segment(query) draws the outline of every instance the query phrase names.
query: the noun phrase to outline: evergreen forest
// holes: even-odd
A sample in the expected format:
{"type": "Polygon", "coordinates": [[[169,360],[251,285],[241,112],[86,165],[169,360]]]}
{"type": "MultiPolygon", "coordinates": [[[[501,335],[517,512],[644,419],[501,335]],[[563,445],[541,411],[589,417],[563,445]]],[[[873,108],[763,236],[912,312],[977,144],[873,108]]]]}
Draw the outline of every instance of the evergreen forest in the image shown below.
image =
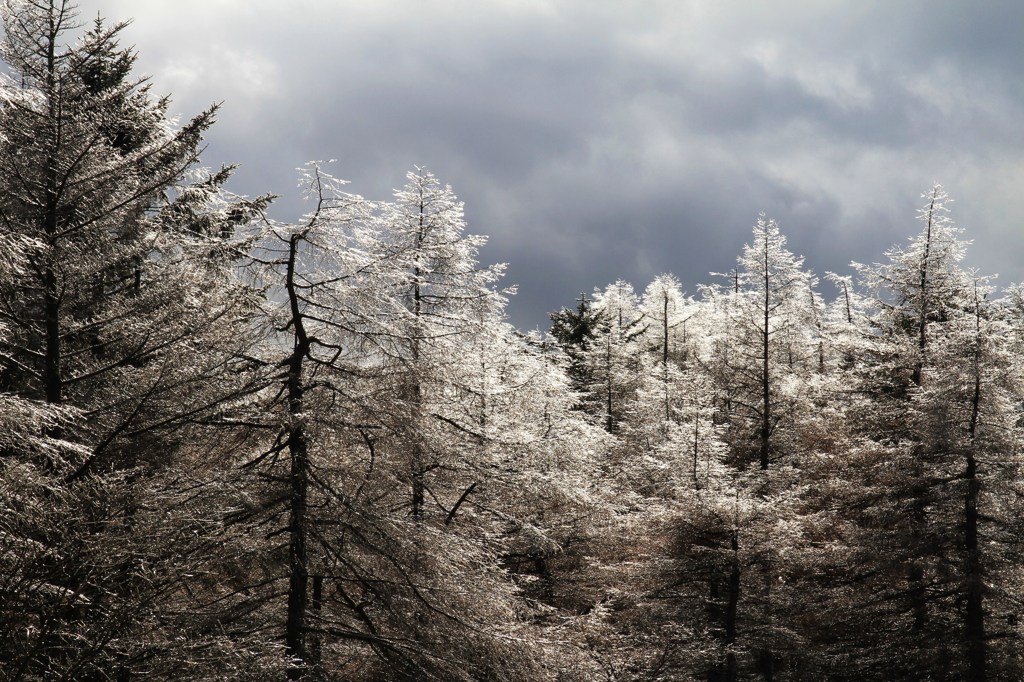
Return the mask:
{"type": "Polygon", "coordinates": [[[17,681],[251,680],[471,682],[1024,680],[1021,620],[1024,610],[1024,286],[999,287],[963,264],[968,244],[941,185],[925,189],[911,239],[822,281],[793,253],[776,221],[758,215],[733,268],[688,295],[674,275],[659,275],[642,290],[618,280],[552,312],[549,334],[520,332],[507,322],[503,267],[478,262],[485,238],[471,234],[453,189],[421,167],[386,201],[353,195],[325,164],[310,163],[300,175],[309,211],[289,224],[267,216],[273,196],[239,197],[227,189],[233,168],[204,168],[200,156],[216,105],[181,123],[168,118],[169,101],[133,72],[136,53],[119,42],[125,24],[83,19],[68,0],[12,0],[3,4],[5,75],[0,94],[0,680],[17,681]]]}

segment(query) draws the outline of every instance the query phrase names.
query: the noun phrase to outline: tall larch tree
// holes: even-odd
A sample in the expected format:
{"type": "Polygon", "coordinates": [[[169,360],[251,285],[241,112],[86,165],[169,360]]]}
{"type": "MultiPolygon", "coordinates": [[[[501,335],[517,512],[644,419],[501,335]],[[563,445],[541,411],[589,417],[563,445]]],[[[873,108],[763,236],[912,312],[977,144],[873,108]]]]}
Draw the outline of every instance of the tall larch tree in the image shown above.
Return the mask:
{"type": "Polygon", "coordinates": [[[736,302],[728,308],[737,339],[734,361],[741,393],[734,401],[738,405],[737,416],[748,424],[751,455],[764,470],[787,449],[777,445],[777,432],[785,434],[787,422],[793,418],[795,396],[786,392],[786,385],[805,374],[817,359],[817,347],[808,336],[817,330],[813,322],[813,285],[810,275],[802,269],[803,259],[786,250],[786,240],[776,222],[768,219],[762,213],[754,227],[752,241],[745,246],[738,260],[739,293],[736,302]]]}
{"type": "Polygon", "coordinates": [[[968,244],[949,216],[949,199],[939,185],[927,192],[919,215],[923,228],[906,246],[889,249],[887,263],[858,267],[863,282],[873,295],[873,312],[857,365],[850,368],[847,383],[857,391],[845,414],[858,443],[852,447],[850,475],[855,477],[857,533],[852,543],[861,550],[861,602],[848,613],[853,630],[838,638],[848,657],[848,675],[875,680],[893,674],[976,680],[999,679],[1010,669],[1003,651],[992,643],[1017,636],[1004,599],[1014,592],[1012,573],[1019,546],[1010,539],[1017,520],[1005,512],[1014,506],[1012,489],[1019,469],[1019,427],[1011,407],[1020,377],[1008,349],[1004,307],[989,300],[990,288],[961,265],[968,244]],[[996,623],[996,637],[985,630],[996,623]]]}
{"type": "Polygon", "coordinates": [[[642,353],[640,343],[646,323],[639,308],[639,300],[632,285],[620,279],[595,294],[593,306],[601,318],[586,355],[591,382],[587,389],[587,402],[592,413],[599,415],[608,433],[616,433],[624,423],[635,399],[635,393],[641,375],[640,366],[642,353]]]}
{"type": "MultiPolygon", "coordinates": [[[[462,208],[449,187],[417,168],[392,203],[374,203],[346,193],[323,169],[312,165],[306,177],[315,209],[297,225],[267,224],[253,258],[254,283],[268,292],[267,317],[272,332],[262,352],[267,366],[281,369],[256,403],[240,405],[240,415],[272,437],[243,466],[253,474],[251,501],[238,520],[252,528],[271,528],[270,537],[286,537],[250,575],[251,585],[263,593],[261,612],[287,645],[292,680],[339,676],[349,679],[543,679],[556,673],[557,660],[549,656],[538,627],[522,617],[533,609],[519,591],[533,580],[550,581],[544,562],[560,553],[569,526],[558,515],[587,506],[572,474],[535,475],[528,461],[539,467],[570,461],[581,432],[559,368],[539,356],[500,319],[504,295],[493,286],[500,268],[480,268],[475,258],[484,238],[463,236],[462,208]],[[536,573],[516,564],[521,555],[535,560],[536,573]]],[[[542,587],[539,597],[550,599],[551,587],[542,587]]]]}

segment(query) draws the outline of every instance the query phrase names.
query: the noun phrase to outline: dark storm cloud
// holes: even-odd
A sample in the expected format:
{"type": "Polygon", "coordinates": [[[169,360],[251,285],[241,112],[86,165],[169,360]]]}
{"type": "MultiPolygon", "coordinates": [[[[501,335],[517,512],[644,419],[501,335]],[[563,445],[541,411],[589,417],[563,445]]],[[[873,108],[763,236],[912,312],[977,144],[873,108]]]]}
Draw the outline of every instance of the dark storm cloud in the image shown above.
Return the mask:
{"type": "Polygon", "coordinates": [[[920,193],[939,180],[957,200],[953,215],[975,241],[969,260],[986,272],[1001,271],[1005,282],[1023,278],[1024,234],[1017,219],[1024,211],[1024,89],[1019,73],[1024,47],[1016,34],[1024,23],[1024,5],[1014,2],[703,2],[568,0],[273,2],[231,0],[148,3],[97,0],[82,10],[137,18],[129,33],[158,92],[174,92],[175,109],[193,113],[210,101],[225,101],[218,126],[211,131],[206,163],[240,162],[235,191],[282,193],[276,215],[295,218],[303,209],[293,194],[295,167],[310,159],[338,158],[334,172],[353,181],[352,190],[376,198],[386,197],[413,164],[428,165],[465,199],[471,231],[491,235],[483,260],[510,262],[508,282],[521,285],[509,311],[518,326],[546,326],[545,313],[621,276],[641,290],[658,272],[673,271],[690,291],[733,265],[760,210],[778,219],[791,244],[815,271],[844,270],[850,260],[871,261],[918,229],[914,219],[920,193]]]}

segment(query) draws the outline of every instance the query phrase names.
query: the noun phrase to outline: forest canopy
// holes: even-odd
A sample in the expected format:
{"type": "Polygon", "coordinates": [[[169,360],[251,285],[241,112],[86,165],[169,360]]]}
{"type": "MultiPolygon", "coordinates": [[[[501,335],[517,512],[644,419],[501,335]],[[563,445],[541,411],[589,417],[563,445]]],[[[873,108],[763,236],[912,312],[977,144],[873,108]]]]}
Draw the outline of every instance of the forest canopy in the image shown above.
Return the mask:
{"type": "Polygon", "coordinates": [[[120,44],[124,23],[85,20],[64,0],[9,0],[3,4],[5,76],[0,104],[0,671],[3,680],[779,680],[1016,680],[1024,676],[1020,653],[1024,292],[963,267],[968,243],[939,184],[923,192],[915,236],[845,273],[828,273],[830,298],[770,216],[760,214],[732,269],[687,295],[675,275],[661,274],[640,291],[618,280],[551,314],[550,333],[522,333],[507,322],[503,266],[480,264],[485,238],[471,233],[455,190],[425,168],[415,167],[388,200],[353,195],[327,164],[311,163],[300,172],[309,212],[290,223],[268,217],[272,195],[240,197],[227,190],[233,169],[202,166],[203,136],[216,121],[216,105],[180,124],[167,116],[169,101],[134,73],[135,51],[120,44]]]}

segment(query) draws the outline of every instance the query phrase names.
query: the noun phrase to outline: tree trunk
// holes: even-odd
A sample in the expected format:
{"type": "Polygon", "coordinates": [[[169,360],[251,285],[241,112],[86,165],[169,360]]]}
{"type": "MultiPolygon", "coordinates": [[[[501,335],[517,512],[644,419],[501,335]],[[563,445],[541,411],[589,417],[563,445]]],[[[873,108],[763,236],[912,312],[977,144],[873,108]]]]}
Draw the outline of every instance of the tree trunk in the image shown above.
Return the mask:
{"type": "Polygon", "coordinates": [[[762,398],[761,421],[759,432],[759,452],[761,469],[766,470],[769,466],[769,441],[771,433],[771,411],[770,388],[769,360],[770,334],[769,324],[770,314],[770,289],[769,252],[766,235],[766,242],[764,246],[763,282],[764,290],[763,313],[761,336],[762,346],[762,359],[761,386],[762,398]]]}
{"type": "Polygon", "coordinates": [[[605,370],[606,374],[605,381],[606,397],[606,428],[607,432],[612,433],[614,429],[613,408],[613,396],[612,377],[613,373],[612,362],[611,339],[611,334],[610,330],[606,340],[606,366],[605,370]]]}
{"type": "Polygon", "coordinates": [[[63,383],[61,371],[61,355],[60,305],[57,278],[49,266],[44,276],[45,338],[44,381],[45,400],[51,404],[63,404],[63,383]]]}
{"type": "Polygon", "coordinates": [[[925,248],[920,268],[919,294],[918,345],[919,354],[912,375],[912,381],[917,386],[922,386],[922,375],[924,359],[924,354],[927,344],[927,337],[926,333],[927,325],[929,273],[929,263],[935,202],[937,198],[937,190],[933,190],[927,216],[925,248]]]}
{"type": "Polygon", "coordinates": [[[973,455],[969,455],[967,461],[967,490],[965,500],[965,540],[966,558],[965,575],[967,599],[965,609],[968,668],[966,680],[973,682],[984,682],[986,678],[986,648],[984,624],[983,593],[983,578],[981,553],[978,541],[978,500],[980,493],[980,482],[977,478],[976,462],[973,455]]]}
{"type": "Polygon", "coordinates": [[[48,250],[42,256],[45,263],[43,276],[45,329],[44,387],[46,402],[53,404],[63,403],[61,370],[60,291],[53,260],[59,230],[58,207],[60,194],[59,189],[57,155],[63,143],[63,132],[57,81],[56,49],[60,28],[56,22],[55,14],[51,11],[46,42],[47,60],[47,99],[49,120],[52,127],[51,152],[45,172],[45,212],[42,219],[48,250]]]}
{"type": "MultiPolygon", "coordinates": [[[[414,373],[411,390],[414,414],[414,422],[418,427],[422,418],[423,387],[420,382],[419,367],[421,349],[420,345],[422,330],[423,298],[422,285],[423,271],[419,259],[423,251],[427,227],[424,201],[421,187],[417,233],[416,238],[416,251],[417,257],[413,273],[413,305],[414,327],[411,342],[411,356],[414,373]]],[[[416,522],[422,520],[425,501],[425,478],[426,469],[422,444],[419,439],[419,434],[414,434],[414,440],[412,458],[411,513],[416,522]]]]}
{"type": "Polygon", "coordinates": [[[289,528],[289,581],[286,628],[286,651],[292,662],[288,670],[288,680],[301,680],[307,658],[305,641],[308,577],[308,561],[306,543],[306,523],[308,476],[308,448],[303,430],[300,425],[291,435],[289,442],[289,450],[291,458],[291,490],[289,528]]]}
{"type": "Polygon", "coordinates": [[[669,300],[667,290],[663,296],[663,327],[662,331],[663,335],[662,350],[662,364],[667,367],[667,365],[669,354],[669,322],[668,318],[669,300]]]}
{"type": "Polygon", "coordinates": [[[693,466],[692,473],[695,490],[700,490],[698,471],[699,463],[699,429],[700,411],[699,404],[695,398],[694,403],[694,429],[693,452],[693,466]]]}
{"type": "Polygon", "coordinates": [[[733,528],[731,535],[732,560],[728,586],[727,603],[725,617],[725,643],[727,650],[725,664],[722,678],[723,682],[736,682],[738,678],[738,665],[734,649],[737,637],[738,604],[740,596],[740,586],[741,574],[738,551],[738,529],[733,528]]]}
{"type": "Polygon", "coordinates": [[[769,450],[771,430],[771,407],[769,361],[769,339],[767,327],[768,321],[768,311],[766,307],[764,318],[765,328],[763,332],[761,386],[762,399],[761,420],[759,431],[759,456],[761,469],[765,470],[769,469],[769,450]]]}
{"type": "Polygon", "coordinates": [[[421,464],[422,456],[420,453],[420,448],[416,445],[415,450],[416,450],[412,483],[411,513],[413,518],[417,521],[422,520],[425,500],[425,481],[424,483],[425,472],[421,464]]]}
{"type": "MultiPolygon", "coordinates": [[[[923,382],[924,355],[927,345],[927,318],[929,275],[928,270],[931,246],[931,236],[936,195],[934,189],[927,216],[925,247],[920,267],[919,278],[919,292],[917,330],[918,355],[912,373],[912,382],[917,387],[921,387],[923,382]]],[[[925,592],[923,558],[918,557],[912,562],[908,572],[909,591],[914,620],[914,632],[923,633],[927,620],[927,598],[925,592]]],[[[918,489],[915,493],[914,508],[914,520],[918,527],[922,529],[926,526],[924,491],[918,489]]]]}
{"type": "Polygon", "coordinates": [[[289,579],[285,638],[287,654],[291,662],[287,672],[288,680],[301,680],[308,659],[305,640],[308,581],[308,560],[306,543],[309,467],[308,443],[304,430],[304,361],[309,352],[310,343],[305,330],[295,280],[295,267],[300,235],[291,237],[286,277],[286,286],[288,293],[296,344],[289,362],[287,385],[289,424],[288,448],[290,459],[289,560],[289,579]]]}
{"type": "MultiPolygon", "coordinates": [[[[972,450],[967,455],[965,478],[968,486],[965,495],[965,549],[966,553],[965,570],[966,594],[965,627],[967,642],[967,681],[972,682],[984,682],[986,678],[986,649],[984,619],[984,581],[982,556],[978,539],[979,503],[981,484],[977,476],[977,463],[972,450]]],[[[969,447],[973,447],[979,418],[981,390],[981,327],[980,298],[975,290],[975,319],[976,323],[973,360],[974,383],[968,432],[970,442],[969,447]]]]}

